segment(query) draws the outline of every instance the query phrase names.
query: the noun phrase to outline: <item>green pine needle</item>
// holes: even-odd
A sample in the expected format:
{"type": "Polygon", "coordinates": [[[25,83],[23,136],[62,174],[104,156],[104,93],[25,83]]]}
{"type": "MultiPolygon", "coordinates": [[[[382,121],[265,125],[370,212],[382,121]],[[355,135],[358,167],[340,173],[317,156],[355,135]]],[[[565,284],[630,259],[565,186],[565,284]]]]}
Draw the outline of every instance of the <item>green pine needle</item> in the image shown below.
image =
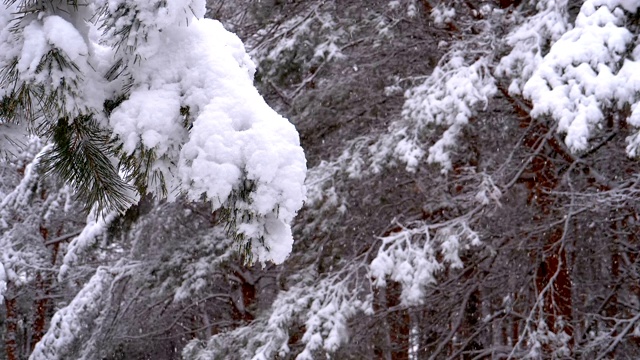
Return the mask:
{"type": "Polygon", "coordinates": [[[99,214],[109,208],[123,213],[132,203],[130,196],[133,189],[120,177],[116,168],[112,162],[112,149],[108,134],[98,126],[91,116],[83,116],[70,122],[67,118],[60,118],[52,130],[53,146],[43,157],[42,163],[45,171],[56,174],[67,181],[77,190],[80,197],[84,199],[87,209],[97,203],[99,214]]]}

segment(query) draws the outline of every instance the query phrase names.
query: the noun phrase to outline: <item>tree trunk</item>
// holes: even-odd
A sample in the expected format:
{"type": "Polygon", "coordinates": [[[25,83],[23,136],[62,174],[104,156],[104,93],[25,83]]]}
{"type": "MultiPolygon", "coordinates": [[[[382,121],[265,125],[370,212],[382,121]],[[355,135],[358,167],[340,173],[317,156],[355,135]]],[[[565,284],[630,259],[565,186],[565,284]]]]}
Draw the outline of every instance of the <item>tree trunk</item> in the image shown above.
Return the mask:
{"type": "MultiPolygon", "coordinates": [[[[537,268],[536,283],[538,291],[545,289],[543,309],[545,313],[545,321],[548,329],[557,334],[563,332],[571,337],[569,345],[572,350],[574,341],[572,336],[573,330],[571,325],[572,315],[572,288],[565,247],[563,243],[565,235],[563,227],[550,230],[543,235],[542,260],[537,268]]],[[[541,222],[554,218],[551,209],[554,202],[549,193],[556,188],[558,181],[555,167],[551,161],[541,157],[536,157],[532,162],[533,182],[530,195],[535,203],[540,207],[539,219],[534,219],[541,222]]],[[[536,141],[549,130],[545,127],[540,127],[545,132],[536,134],[536,141]]]]}
{"type": "Polygon", "coordinates": [[[17,360],[17,329],[18,331],[17,323],[16,302],[15,298],[5,298],[6,318],[5,346],[5,351],[7,356],[7,360],[17,360]]]}
{"type": "MultiPolygon", "coordinates": [[[[550,129],[544,122],[536,122],[529,114],[530,106],[528,102],[519,101],[510,96],[507,92],[501,89],[520,118],[522,128],[533,126],[523,144],[531,151],[533,157],[527,169],[527,177],[520,180],[529,188],[528,203],[538,207],[538,214],[532,220],[542,225],[557,219],[558,214],[554,212],[554,199],[551,193],[559,185],[558,170],[555,163],[564,162],[571,164],[574,160],[556,141],[551,135],[555,130],[550,129]]],[[[556,333],[564,332],[571,337],[569,347],[573,350],[572,305],[572,285],[565,247],[563,243],[565,236],[563,227],[555,227],[542,234],[541,262],[537,266],[535,280],[538,291],[546,290],[543,299],[544,319],[548,329],[556,333]]],[[[533,259],[540,260],[535,256],[533,251],[533,259]]],[[[519,339],[513,339],[516,344],[519,339]]]]}
{"type": "MultiPolygon", "coordinates": [[[[394,311],[390,311],[388,315],[388,320],[390,332],[391,350],[391,360],[405,360],[409,359],[409,349],[410,327],[411,327],[409,314],[408,310],[403,308],[394,311]]],[[[391,309],[400,305],[401,301],[400,297],[402,290],[402,284],[395,282],[389,282],[387,292],[387,309],[391,309]]]]}
{"type": "Polygon", "coordinates": [[[554,230],[551,235],[547,237],[543,252],[544,252],[544,259],[538,268],[536,279],[538,291],[547,289],[544,295],[544,303],[543,308],[546,316],[545,320],[548,328],[555,333],[564,332],[571,337],[570,346],[573,346],[573,329],[570,324],[572,317],[572,298],[571,279],[567,263],[567,259],[566,252],[563,247],[558,244],[562,236],[562,230],[554,230]]]}
{"type": "Polygon", "coordinates": [[[374,311],[382,318],[376,322],[376,329],[378,341],[376,341],[373,350],[374,354],[377,359],[391,360],[405,360],[409,359],[410,353],[410,337],[411,321],[409,311],[400,307],[402,286],[400,283],[394,282],[389,280],[386,287],[377,288],[375,291],[374,302],[374,311]]]}
{"type": "Polygon", "coordinates": [[[374,290],[374,297],[373,308],[375,313],[380,315],[376,316],[379,320],[374,323],[377,341],[374,342],[373,347],[373,352],[376,359],[387,360],[391,360],[391,344],[390,329],[387,316],[385,315],[387,308],[387,287],[376,287],[374,290]]]}
{"type": "Polygon", "coordinates": [[[35,318],[33,324],[33,333],[31,339],[31,352],[35,348],[36,344],[42,339],[47,318],[48,296],[48,292],[47,290],[48,286],[47,281],[43,280],[43,276],[40,272],[36,274],[36,283],[35,318]]]}
{"type": "MultiPolygon", "coordinates": [[[[465,308],[463,323],[460,330],[463,339],[468,339],[472,337],[476,330],[482,315],[481,312],[481,295],[479,289],[475,289],[470,295],[465,308]]],[[[482,344],[475,337],[464,346],[462,359],[471,359],[475,358],[474,353],[482,349],[482,344]]]]}
{"type": "MultiPolygon", "coordinates": [[[[48,317],[50,290],[52,282],[52,274],[38,272],[35,277],[36,293],[35,308],[36,312],[32,330],[33,332],[31,339],[30,349],[32,352],[36,345],[43,338],[46,323],[48,317]]],[[[59,243],[53,244],[51,262],[53,268],[55,265],[59,248],[59,243]]],[[[41,226],[40,231],[44,243],[47,243],[49,230],[41,226]]],[[[62,227],[57,232],[56,236],[60,236],[62,233],[62,227]]]]}

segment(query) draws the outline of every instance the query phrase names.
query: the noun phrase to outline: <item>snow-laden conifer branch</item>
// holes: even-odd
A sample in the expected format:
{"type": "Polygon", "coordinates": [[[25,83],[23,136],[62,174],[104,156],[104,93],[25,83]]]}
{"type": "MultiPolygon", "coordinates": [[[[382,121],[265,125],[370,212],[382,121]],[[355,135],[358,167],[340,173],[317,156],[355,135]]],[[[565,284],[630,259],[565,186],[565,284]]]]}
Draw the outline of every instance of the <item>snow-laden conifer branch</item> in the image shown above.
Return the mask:
{"type": "MultiPolygon", "coordinates": [[[[0,13],[0,93],[3,122],[28,125],[23,127],[49,139],[54,144],[44,158],[48,168],[70,183],[83,196],[89,209],[97,203],[99,213],[111,210],[122,212],[148,192],[172,200],[182,194],[195,201],[205,198],[213,203],[213,211],[223,206],[231,212],[240,211],[242,216],[231,216],[231,234],[245,246],[247,258],[251,260],[282,262],[290,250],[292,240],[289,225],[304,200],[305,159],[294,127],[266,104],[253,86],[254,65],[236,36],[228,32],[216,21],[204,19],[205,3],[200,0],[174,1],[91,1],[42,6],[30,1],[15,1],[2,6],[0,13]]],[[[8,125],[2,125],[3,137],[15,138],[8,125]]]]}
{"type": "Polygon", "coordinates": [[[64,359],[70,356],[77,356],[82,353],[82,358],[92,356],[91,352],[98,350],[83,342],[91,339],[93,330],[100,325],[101,317],[111,297],[111,285],[118,274],[110,268],[98,268],[95,274],[80,291],[69,305],[56,312],[51,321],[49,329],[43,338],[36,346],[29,359],[34,360],[45,360],[64,359]]]}

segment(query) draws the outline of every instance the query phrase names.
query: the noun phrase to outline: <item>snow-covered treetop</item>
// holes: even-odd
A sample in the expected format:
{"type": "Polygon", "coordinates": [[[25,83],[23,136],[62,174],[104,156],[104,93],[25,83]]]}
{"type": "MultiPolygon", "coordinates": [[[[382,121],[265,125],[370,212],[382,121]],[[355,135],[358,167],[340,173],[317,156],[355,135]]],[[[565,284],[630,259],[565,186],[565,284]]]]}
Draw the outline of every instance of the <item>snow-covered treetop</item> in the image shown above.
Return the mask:
{"type": "Polygon", "coordinates": [[[304,201],[305,158],[295,127],[266,104],[252,84],[255,67],[238,38],[225,30],[219,22],[204,18],[205,0],[148,1],[132,0],[49,2],[22,0],[0,7],[0,137],[19,141],[29,129],[53,140],[53,149],[44,156],[43,163],[68,181],[87,198],[88,205],[123,210],[141,194],[148,192],[174,199],[180,194],[194,200],[209,199],[216,208],[224,208],[230,232],[246,246],[248,256],[261,261],[282,262],[290,251],[292,240],[289,224],[304,201]]]}

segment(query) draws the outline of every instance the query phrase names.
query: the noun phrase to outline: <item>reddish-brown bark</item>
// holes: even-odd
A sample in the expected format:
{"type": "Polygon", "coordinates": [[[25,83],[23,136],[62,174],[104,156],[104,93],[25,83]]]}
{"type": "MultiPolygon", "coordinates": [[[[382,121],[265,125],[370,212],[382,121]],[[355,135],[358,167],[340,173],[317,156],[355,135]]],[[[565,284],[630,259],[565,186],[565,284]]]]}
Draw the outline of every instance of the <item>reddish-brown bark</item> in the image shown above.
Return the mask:
{"type": "MultiPolygon", "coordinates": [[[[574,333],[571,326],[572,314],[572,292],[571,277],[565,247],[562,242],[565,236],[563,227],[556,227],[543,234],[543,243],[541,261],[538,266],[536,277],[536,283],[538,291],[545,291],[544,300],[545,320],[548,328],[555,333],[564,332],[570,336],[574,333]],[[561,324],[557,321],[562,319],[561,324]]],[[[529,169],[530,177],[527,184],[530,189],[530,201],[539,207],[540,215],[534,220],[542,222],[549,217],[553,217],[552,208],[554,199],[548,194],[557,187],[559,181],[555,165],[548,157],[536,156],[532,161],[529,169]]],[[[536,125],[535,131],[525,144],[532,148],[535,144],[539,144],[543,137],[551,130],[542,125],[536,125]]],[[[563,156],[562,150],[551,138],[549,145],[553,155],[559,156],[565,160],[569,160],[563,156]]],[[[571,338],[569,346],[573,346],[573,338],[571,338]]]]}
{"type": "MultiPolygon", "coordinates": [[[[553,209],[554,198],[549,194],[559,186],[559,171],[555,164],[556,161],[563,161],[570,164],[575,160],[553,137],[555,130],[549,128],[545,123],[536,121],[529,115],[531,105],[526,101],[513,98],[504,88],[500,87],[501,92],[506,96],[521,121],[521,127],[530,129],[524,143],[533,156],[523,177],[519,181],[529,188],[528,203],[538,208],[538,213],[533,220],[540,223],[548,222],[554,218],[553,209]]],[[[548,328],[555,333],[564,332],[570,336],[574,333],[571,324],[572,317],[572,291],[571,276],[565,247],[563,241],[565,236],[563,227],[557,226],[542,234],[542,250],[539,257],[533,257],[540,259],[535,278],[537,291],[545,291],[543,299],[543,308],[545,312],[545,321],[548,328]],[[557,321],[562,318],[561,324],[557,321]]],[[[569,347],[573,346],[574,340],[571,336],[569,347]]]]}
{"type": "MultiPolygon", "coordinates": [[[[33,333],[31,337],[31,351],[35,348],[36,344],[41,340],[45,332],[45,328],[48,316],[48,311],[50,307],[50,289],[53,282],[52,274],[38,272],[35,278],[36,292],[37,296],[35,300],[35,317],[32,327],[33,333]]],[[[55,266],[59,248],[59,242],[52,245],[51,264],[53,268],[55,266]]],[[[44,243],[48,240],[49,230],[41,226],[40,231],[44,243]]],[[[56,232],[56,236],[60,236],[62,233],[62,227],[56,232]]]]}
{"type": "MultiPolygon", "coordinates": [[[[391,351],[391,356],[392,360],[398,359],[409,359],[410,316],[407,309],[397,309],[399,310],[389,312],[388,319],[390,329],[391,351]]],[[[402,284],[395,282],[389,282],[387,292],[387,309],[398,308],[401,302],[400,296],[402,291],[402,284]]]]}
{"type": "Polygon", "coordinates": [[[543,260],[539,265],[536,276],[536,283],[538,291],[545,291],[544,296],[544,303],[543,307],[546,315],[546,320],[548,328],[557,333],[563,331],[570,336],[574,333],[570,323],[572,316],[572,297],[571,278],[567,264],[566,251],[558,243],[562,236],[562,231],[558,229],[553,231],[547,238],[544,248],[543,260]],[[562,319],[563,324],[559,326],[558,321],[562,319]]]}
{"type": "Polygon", "coordinates": [[[504,9],[510,7],[510,6],[514,6],[515,7],[520,5],[521,1],[522,0],[500,0],[500,7],[504,9]]]}
{"type": "Polygon", "coordinates": [[[6,318],[5,346],[5,352],[8,360],[17,360],[17,331],[18,329],[17,324],[16,301],[14,298],[5,298],[6,318]]]}
{"type": "Polygon", "coordinates": [[[377,359],[393,360],[398,359],[409,359],[409,341],[411,321],[408,310],[404,309],[400,306],[401,301],[400,297],[403,286],[399,283],[391,281],[387,281],[387,286],[383,288],[379,288],[375,289],[373,309],[382,318],[376,324],[379,340],[374,345],[373,353],[377,359]]]}

